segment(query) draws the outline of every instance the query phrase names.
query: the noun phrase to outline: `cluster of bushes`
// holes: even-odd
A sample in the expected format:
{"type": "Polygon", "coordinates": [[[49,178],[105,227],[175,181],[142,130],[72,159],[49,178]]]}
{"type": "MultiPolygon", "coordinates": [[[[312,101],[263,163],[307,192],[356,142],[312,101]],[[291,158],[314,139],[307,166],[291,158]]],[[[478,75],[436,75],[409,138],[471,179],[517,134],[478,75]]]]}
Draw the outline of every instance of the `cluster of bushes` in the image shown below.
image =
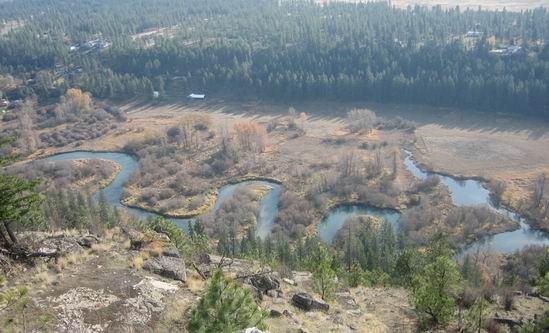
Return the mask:
{"type": "Polygon", "coordinates": [[[196,209],[204,203],[205,197],[213,188],[213,179],[217,177],[227,177],[242,176],[252,172],[259,174],[266,172],[267,166],[260,154],[265,149],[265,130],[257,124],[252,122],[237,123],[231,132],[222,129],[219,133],[211,129],[211,120],[206,114],[189,114],[183,118],[178,125],[168,128],[164,136],[149,137],[142,141],[129,142],[124,149],[138,158],[140,167],[129,183],[136,186],[141,190],[137,200],[149,206],[164,212],[179,208],[196,209]],[[187,202],[187,207],[183,207],[183,202],[187,202]]]}
{"type": "Polygon", "coordinates": [[[100,137],[117,128],[117,124],[113,123],[114,117],[103,109],[99,109],[78,120],[76,123],[72,123],[65,128],[48,132],[44,132],[39,135],[40,139],[46,146],[55,147],[62,147],[70,144],[76,142],[95,139],[100,137]]]}
{"type": "Polygon", "coordinates": [[[444,212],[432,205],[426,197],[422,196],[421,204],[406,210],[401,217],[400,229],[407,241],[413,244],[425,244],[432,235],[439,232],[447,234],[450,244],[455,248],[460,247],[475,240],[494,233],[511,228],[515,225],[512,221],[498,214],[486,207],[453,207],[444,212]]]}
{"type": "Polygon", "coordinates": [[[367,205],[390,208],[397,206],[397,199],[401,192],[394,184],[394,171],[387,168],[389,158],[379,149],[367,156],[363,151],[353,151],[343,158],[337,166],[322,163],[299,169],[298,173],[295,178],[300,180],[294,183],[286,181],[284,190],[281,195],[277,222],[278,228],[293,237],[298,237],[303,234],[305,228],[315,222],[321,216],[325,214],[333,202],[348,200],[358,201],[367,205]]]}
{"type": "Polygon", "coordinates": [[[205,228],[209,234],[219,236],[224,234],[228,235],[234,233],[239,234],[241,230],[248,228],[255,229],[256,221],[259,211],[259,196],[247,187],[243,186],[236,189],[234,193],[231,197],[224,200],[212,217],[204,219],[205,228]]]}
{"type": "Polygon", "coordinates": [[[72,161],[55,161],[39,160],[28,163],[15,166],[8,168],[9,173],[17,175],[22,178],[27,180],[40,179],[43,181],[35,187],[39,192],[63,188],[68,188],[80,180],[91,177],[95,177],[99,179],[105,179],[109,177],[116,171],[113,163],[104,160],[90,159],[85,162],[77,165],[72,161]]]}
{"type": "Polygon", "coordinates": [[[537,228],[549,231],[549,177],[545,174],[539,175],[533,184],[532,183],[530,197],[528,202],[524,204],[520,208],[523,213],[530,218],[532,224],[537,228]]]}

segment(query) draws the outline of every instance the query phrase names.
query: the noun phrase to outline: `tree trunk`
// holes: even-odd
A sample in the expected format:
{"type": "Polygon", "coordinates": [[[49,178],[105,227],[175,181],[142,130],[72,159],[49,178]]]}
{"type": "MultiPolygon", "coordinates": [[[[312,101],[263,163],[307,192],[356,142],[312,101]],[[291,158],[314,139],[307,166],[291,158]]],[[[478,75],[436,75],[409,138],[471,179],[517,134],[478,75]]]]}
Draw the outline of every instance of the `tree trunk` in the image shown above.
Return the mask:
{"type": "Polygon", "coordinates": [[[11,245],[0,225],[0,242],[1,242],[6,245],[4,246],[7,248],[9,248],[11,245]]]}
{"type": "Polygon", "coordinates": [[[10,222],[4,222],[4,225],[13,244],[14,242],[14,244],[18,243],[17,239],[15,235],[11,229],[10,226],[10,222]]]}

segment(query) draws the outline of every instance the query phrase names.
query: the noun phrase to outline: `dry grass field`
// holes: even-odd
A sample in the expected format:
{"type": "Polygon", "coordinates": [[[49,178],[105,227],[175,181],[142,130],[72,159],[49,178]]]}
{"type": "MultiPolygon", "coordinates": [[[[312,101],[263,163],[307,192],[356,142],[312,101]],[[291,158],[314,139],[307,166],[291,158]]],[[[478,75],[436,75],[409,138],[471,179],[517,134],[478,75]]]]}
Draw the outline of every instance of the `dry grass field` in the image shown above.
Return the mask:
{"type": "MultiPolygon", "coordinates": [[[[283,135],[270,135],[266,159],[287,165],[310,165],[320,161],[334,164],[351,149],[355,149],[365,140],[371,143],[388,142],[389,147],[402,147],[413,143],[416,151],[416,159],[434,170],[451,174],[471,177],[476,176],[503,181],[509,185],[509,193],[516,199],[524,197],[532,181],[543,172],[549,173],[549,122],[537,119],[521,118],[499,114],[467,113],[453,109],[416,106],[314,102],[291,104],[300,113],[306,113],[305,136],[289,140],[283,135]],[[346,133],[345,114],[351,108],[367,108],[376,112],[378,116],[390,118],[400,117],[417,123],[416,137],[404,135],[399,131],[387,131],[375,132],[367,138],[354,138],[346,133]],[[325,145],[322,140],[344,138],[345,143],[340,145],[325,145]]],[[[184,116],[191,112],[204,112],[208,114],[215,128],[223,127],[230,128],[237,122],[244,120],[253,120],[264,126],[277,119],[282,120],[288,115],[289,104],[273,104],[253,102],[232,102],[212,100],[202,103],[186,103],[174,99],[172,103],[157,105],[126,104],[121,107],[128,112],[128,120],[116,131],[94,140],[88,140],[78,147],[65,146],[62,150],[86,149],[95,150],[121,150],[127,142],[164,134],[168,128],[179,123],[184,116]]],[[[404,188],[410,183],[410,175],[403,173],[396,180],[397,187],[404,188]]],[[[52,153],[58,149],[50,149],[41,153],[52,153]]]]}

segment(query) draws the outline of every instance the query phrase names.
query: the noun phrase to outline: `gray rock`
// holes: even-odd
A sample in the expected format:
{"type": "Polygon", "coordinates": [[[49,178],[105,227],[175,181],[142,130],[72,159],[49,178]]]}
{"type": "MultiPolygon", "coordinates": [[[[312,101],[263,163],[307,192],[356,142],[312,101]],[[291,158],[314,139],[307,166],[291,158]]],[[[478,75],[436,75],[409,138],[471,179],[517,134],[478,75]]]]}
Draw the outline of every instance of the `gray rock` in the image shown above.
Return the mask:
{"type": "Polygon", "coordinates": [[[542,295],[538,295],[539,298],[543,301],[549,303],[549,297],[546,297],[542,295]]]}
{"type": "Polygon", "coordinates": [[[184,262],[181,259],[172,257],[159,257],[155,258],[152,258],[146,261],[143,265],[143,269],[150,271],[154,273],[165,277],[184,282],[186,281],[186,270],[184,262]]]}
{"type": "Polygon", "coordinates": [[[280,311],[273,309],[271,309],[270,312],[270,317],[272,317],[277,318],[282,316],[282,313],[280,311]]]}
{"type": "Polygon", "coordinates": [[[86,248],[90,248],[94,245],[99,243],[100,241],[101,240],[97,237],[93,235],[86,235],[77,240],[77,243],[81,246],[86,248]]]}
{"type": "Polygon", "coordinates": [[[269,291],[271,290],[275,290],[280,288],[280,283],[277,279],[270,275],[266,274],[262,275],[252,276],[250,279],[251,284],[255,287],[261,292],[265,294],[269,291]]]}
{"type": "Polygon", "coordinates": [[[243,286],[244,288],[249,290],[252,296],[256,302],[261,302],[263,299],[263,293],[262,293],[255,287],[251,285],[245,284],[243,286]]]}
{"type": "Polygon", "coordinates": [[[268,333],[263,331],[262,331],[258,329],[256,327],[250,328],[249,328],[235,332],[238,333],[268,333]]]}
{"type": "Polygon", "coordinates": [[[39,252],[49,253],[53,253],[57,252],[62,253],[76,253],[82,250],[82,246],[72,237],[66,237],[63,235],[59,236],[56,236],[41,240],[36,247],[40,249],[39,252]]]}
{"type": "Polygon", "coordinates": [[[313,311],[317,310],[324,311],[329,311],[329,305],[323,301],[315,299],[310,295],[306,293],[299,293],[292,296],[292,304],[298,308],[307,311],[313,311]]]}
{"type": "Polygon", "coordinates": [[[130,249],[133,250],[138,251],[142,249],[145,243],[144,240],[140,239],[131,239],[130,242],[130,249]]]}
{"type": "Polygon", "coordinates": [[[289,310],[285,309],[283,312],[283,315],[289,318],[296,324],[301,325],[301,321],[296,317],[294,313],[289,310]]]}
{"type": "Polygon", "coordinates": [[[212,263],[212,261],[210,255],[206,253],[201,253],[199,256],[199,262],[200,264],[204,264],[208,265],[212,263]]]}
{"type": "Polygon", "coordinates": [[[282,280],[284,280],[282,281],[289,285],[295,286],[298,284],[295,281],[287,278],[283,278],[282,280]]]}
{"type": "Polygon", "coordinates": [[[154,237],[153,238],[153,239],[159,241],[163,241],[170,242],[169,233],[165,230],[164,230],[160,227],[156,227],[154,231],[156,232],[152,232],[147,235],[154,237]]]}
{"type": "Polygon", "coordinates": [[[521,320],[518,318],[506,317],[501,314],[498,312],[496,312],[494,316],[494,320],[499,323],[507,325],[512,327],[516,326],[520,326],[522,324],[522,320],[521,320]]]}
{"type": "Polygon", "coordinates": [[[178,249],[174,246],[169,246],[162,249],[162,254],[163,256],[179,258],[181,257],[178,249]]]}

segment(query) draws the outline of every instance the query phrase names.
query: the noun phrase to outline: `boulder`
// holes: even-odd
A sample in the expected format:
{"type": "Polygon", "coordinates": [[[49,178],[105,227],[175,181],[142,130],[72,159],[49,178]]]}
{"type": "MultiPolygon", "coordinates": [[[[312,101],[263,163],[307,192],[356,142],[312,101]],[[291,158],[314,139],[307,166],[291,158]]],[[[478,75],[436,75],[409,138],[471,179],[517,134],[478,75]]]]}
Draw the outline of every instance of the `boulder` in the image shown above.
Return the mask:
{"type": "Polygon", "coordinates": [[[251,328],[249,328],[235,332],[238,333],[268,333],[263,331],[262,331],[255,327],[251,328]]]}
{"type": "Polygon", "coordinates": [[[270,312],[270,317],[277,318],[282,316],[282,313],[280,311],[273,309],[271,309],[270,312]]]}
{"type": "Polygon", "coordinates": [[[184,282],[186,281],[186,271],[185,264],[182,259],[171,257],[158,257],[147,260],[143,265],[143,269],[147,270],[154,273],[165,277],[184,282]]]}
{"type": "Polygon", "coordinates": [[[295,314],[289,310],[288,311],[287,309],[283,311],[283,315],[291,319],[295,324],[300,325],[301,325],[301,320],[299,320],[295,314]]]}
{"type": "Polygon", "coordinates": [[[521,320],[518,318],[514,318],[510,316],[506,316],[496,312],[494,318],[495,321],[499,323],[507,325],[512,327],[519,326],[522,324],[522,320],[521,320]]]}
{"type": "Polygon", "coordinates": [[[313,311],[317,310],[322,311],[329,311],[329,305],[323,301],[315,299],[310,295],[306,293],[299,293],[292,296],[292,304],[296,307],[305,311],[313,311]]]}
{"type": "Polygon", "coordinates": [[[538,295],[539,298],[543,301],[547,303],[549,303],[549,297],[546,297],[542,295],[538,295]]]}
{"type": "Polygon", "coordinates": [[[295,281],[287,278],[283,278],[282,280],[287,284],[292,286],[296,286],[298,284],[295,281]]]}
{"type": "Polygon", "coordinates": [[[212,261],[210,255],[206,253],[201,253],[199,256],[199,262],[200,264],[204,264],[208,265],[212,263],[212,261]]]}
{"type": "Polygon", "coordinates": [[[275,290],[280,288],[280,283],[277,279],[272,276],[268,274],[264,274],[260,275],[252,276],[250,279],[251,284],[255,287],[261,292],[265,294],[269,291],[271,290],[275,290]]]}
{"type": "Polygon", "coordinates": [[[100,239],[97,237],[93,235],[87,235],[80,237],[77,241],[77,243],[81,246],[86,248],[90,248],[94,245],[100,243],[100,239]]]}
{"type": "Polygon", "coordinates": [[[257,288],[252,285],[246,284],[244,284],[243,287],[244,288],[249,290],[251,294],[255,301],[259,303],[260,302],[263,300],[263,293],[258,290],[257,288]]]}
{"type": "Polygon", "coordinates": [[[60,236],[53,236],[42,240],[38,242],[35,246],[39,252],[48,253],[54,253],[56,252],[65,254],[66,253],[76,253],[82,250],[82,246],[72,237],[65,237],[65,234],[60,236]]]}
{"type": "Polygon", "coordinates": [[[138,251],[142,249],[145,243],[143,239],[131,239],[130,242],[130,249],[133,250],[138,251]]]}
{"type": "Polygon", "coordinates": [[[180,258],[180,254],[178,249],[174,246],[168,246],[162,249],[162,255],[164,256],[171,257],[180,258]]]}

